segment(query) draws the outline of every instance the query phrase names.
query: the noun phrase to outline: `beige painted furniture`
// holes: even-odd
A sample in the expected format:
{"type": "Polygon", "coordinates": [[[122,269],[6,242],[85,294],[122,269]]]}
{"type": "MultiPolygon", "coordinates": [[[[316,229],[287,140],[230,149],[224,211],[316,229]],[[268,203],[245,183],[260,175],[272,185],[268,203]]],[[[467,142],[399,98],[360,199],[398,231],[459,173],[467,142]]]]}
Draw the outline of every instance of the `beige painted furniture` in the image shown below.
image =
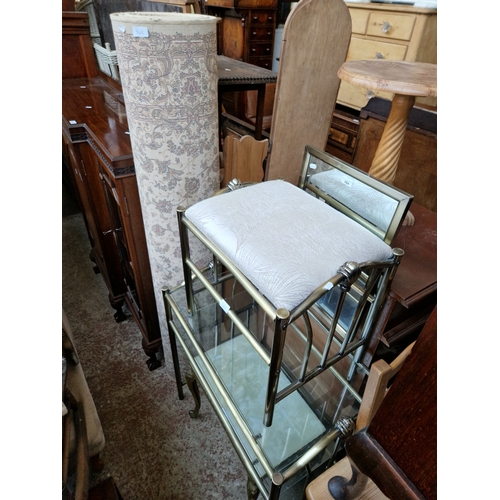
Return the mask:
{"type": "MultiPolygon", "coordinates": [[[[406,5],[346,2],[352,19],[352,36],[346,60],[375,59],[433,63],[437,63],[437,9],[427,8],[418,8],[406,5]]],[[[364,89],[346,82],[342,82],[338,95],[338,103],[356,109],[365,107],[369,99],[374,96],[391,99],[392,95],[388,92],[383,90],[364,89]]],[[[419,97],[417,103],[435,107],[437,100],[433,97],[419,97]]]]}
{"type": "MultiPolygon", "coordinates": [[[[437,66],[433,64],[399,61],[371,60],[360,60],[358,61],[346,61],[337,73],[342,80],[357,86],[371,90],[386,90],[394,93],[391,109],[383,133],[370,169],[369,174],[392,185],[396,175],[397,167],[410,112],[415,102],[416,97],[437,96],[437,66]]],[[[414,217],[409,212],[404,225],[414,225],[414,217]]]]}

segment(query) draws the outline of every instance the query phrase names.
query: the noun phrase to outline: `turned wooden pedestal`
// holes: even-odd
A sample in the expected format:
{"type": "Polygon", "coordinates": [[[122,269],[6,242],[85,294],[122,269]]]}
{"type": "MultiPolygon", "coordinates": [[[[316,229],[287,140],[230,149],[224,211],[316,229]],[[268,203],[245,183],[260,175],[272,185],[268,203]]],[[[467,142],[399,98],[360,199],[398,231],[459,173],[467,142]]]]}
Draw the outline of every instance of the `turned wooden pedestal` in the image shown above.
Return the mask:
{"type": "MultiPolygon", "coordinates": [[[[345,62],[339,70],[338,75],[342,80],[376,91],[386,91],[394,93],[391,110],[378,147],[370,169],[369,174],[391,184],[394,180],[396,173],[409,115],[417,97],[437,96],[437,66],[433,64],[413,62],[381,60],[375,59],[373,60],[361,60],[345,62]]],[[[413,215],[409,212],[403,225],[413,225],[414,221],[413,215]]]]}

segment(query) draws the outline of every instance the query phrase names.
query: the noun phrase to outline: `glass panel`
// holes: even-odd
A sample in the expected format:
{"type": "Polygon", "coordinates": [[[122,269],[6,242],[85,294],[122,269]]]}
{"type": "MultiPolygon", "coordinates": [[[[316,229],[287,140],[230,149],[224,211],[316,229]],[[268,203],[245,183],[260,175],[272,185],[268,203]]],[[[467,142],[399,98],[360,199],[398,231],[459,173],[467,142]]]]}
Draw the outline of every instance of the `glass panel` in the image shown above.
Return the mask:
{"type": "Polygon", "coordinates": [[[402,222],[414,197],[373,177],[351,165],[326,153],[307,146],[304,158],[299,186],[313,192],[317,196],[369,229],[390,244],[402,222]]]}
{"type": "MultiPolygon", "coordinates": [[[[332,383],[340,384],[332,372],[328,371],[317,377],[302,388],[286,397],[276,405],[272,427],[265,427],[263,423],[265,400],[269,367],[247,339],[229,319],[227,315],[206,289],[195,289],[195,309],[190,316],[187,312],[185,289],[182,287],[170,293],[184,320],[189,326],[189,332],[184,332],[179,318],[174,315],[174,323],[178,332],[188,346],[190,352],[243,446],[260,478],[267,477],[265,469],[258,459],[210,372],[208,366],[213,369],[240,415],[274,471],[284,471],[333,426],[339,418],[346,415],[353,416],[357,414],[358,402],[347,392],[337,388],[337,397],[332,399],[332,383]],[[195,341],[202,349],[204,356],[200,356],[194,346],[195,341]]],[[[241,291],[231,278],[215,286],[225,301],[224,308],[230,307],[268,351],[272,335],[272,323],[252,300],[246,292],[241,291]]],[[[291,380],[286,372],[292,370],[293,366],[287,367],[286,355],[280,377],[279,389],[289,385],[291,380]]],[[[288,353],[301,350],[302,346],[293,346],[294,334],[290,331],[288,353]]],[[[299,475],[287,483],[287,489],[303,476],[299,475]]]]}

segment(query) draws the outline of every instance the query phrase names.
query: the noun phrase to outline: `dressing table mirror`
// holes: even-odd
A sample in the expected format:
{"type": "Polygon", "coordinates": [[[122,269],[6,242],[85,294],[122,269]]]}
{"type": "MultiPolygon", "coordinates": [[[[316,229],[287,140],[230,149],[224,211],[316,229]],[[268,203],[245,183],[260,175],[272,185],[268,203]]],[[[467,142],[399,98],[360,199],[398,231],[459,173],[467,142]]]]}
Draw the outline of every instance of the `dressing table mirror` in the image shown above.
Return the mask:
{"type": "Polygon", "coordinates": [[[372,177],[365,172],[343,161],[317,149],[307,146],[305,150],[302,169],[299,181],[299,187],[308,191],[365,227],[388,244],[392,242],[413,200],[413,196],[401,190],[372,177]]]}

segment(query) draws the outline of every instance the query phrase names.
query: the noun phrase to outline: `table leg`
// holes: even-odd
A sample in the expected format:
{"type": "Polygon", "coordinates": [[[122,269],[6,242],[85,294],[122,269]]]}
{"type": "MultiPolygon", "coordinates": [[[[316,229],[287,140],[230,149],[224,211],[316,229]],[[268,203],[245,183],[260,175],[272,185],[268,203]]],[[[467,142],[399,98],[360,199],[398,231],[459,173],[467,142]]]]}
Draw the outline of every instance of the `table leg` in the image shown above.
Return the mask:
{"type": "Polygon", "coordinates": [[[257,103],[256,115],[255,132],[255,140],[261,140],[262,136],[262,129],[264,109],[265,98],[266,86],[265,84],[260,84],[256,86],[258,94],[257,103]]]}
{"type": "Polygon", "coordinates": [[[411,96],[396,94],[393,99],[389,116],[369,171],[369,174],[391,185],[395,178],[403,141],[410,112],[415,102],[415,97],[411,96]]]}
{"type": "MultiPolygon", "coordinates": [[[[409,116],[411,110],[415,102],[415,96],[396,94],[392,101],[391,110],[380,141],[370,168],[369,174],[387,183],[392,184],[395,178],[409,116]]],[[[402,225],[413,225],[415,221],[414,215],[408,212],[402,225]]]]}

